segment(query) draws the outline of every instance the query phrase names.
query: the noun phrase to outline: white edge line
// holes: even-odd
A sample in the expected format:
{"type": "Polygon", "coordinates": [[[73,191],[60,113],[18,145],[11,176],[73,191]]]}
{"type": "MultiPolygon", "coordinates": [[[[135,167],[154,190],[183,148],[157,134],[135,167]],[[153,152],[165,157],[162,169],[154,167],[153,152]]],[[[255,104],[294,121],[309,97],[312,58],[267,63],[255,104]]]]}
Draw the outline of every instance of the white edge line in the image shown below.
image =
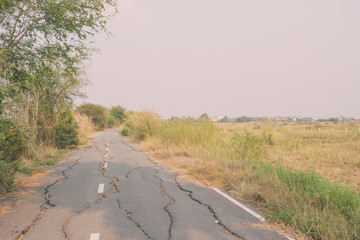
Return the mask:
{"type": "MultiPolygon", "coordinates": [[[[265,218],[255,212],[239,202],[234,199],[221,191],[220,190],[216,188],[211,188],[219,194],[221,195],[232,202],[236,205],[243,209],[244,210],[249,213],[253,216],[261,221],[265,221],[265,218]]],[[[296,240],[279,231],[277,231],[279,234],[284,236],[289,240],[296,240]]]]}
{"type": "Polygon", "coordinates": [[[98,193],[103,193],[104,189],[104,184],[99,184],[98,191],[98,193]]]}
{"type": "Polygon", "coordinates": [[[249,208],[237,201],[231,197],[224,193],[218,189],[216,188],[212,188],[213,190],[224,197],[232,202],[236,205],[238,206],[253,216],[261,221],[265,221],[265,218],[255,212],[249,208]]]}
{"type": "Polygon", "coordinates": [[[92,233],[90,236],[90,240],[99,240],[100,233],[92,233]]]}
{"type": "Polygon", "coordinates": [[[104,166],[102,167],[106,168],[107,167],[107,163],[104,163],[104,166]]]}
{"type": "Polygon", "coordinates": [[[295,239],[290,237],[283,233],[279,231],[278,232],[279,234],[284,236],[289,240],[295,240],[295,239]]]}

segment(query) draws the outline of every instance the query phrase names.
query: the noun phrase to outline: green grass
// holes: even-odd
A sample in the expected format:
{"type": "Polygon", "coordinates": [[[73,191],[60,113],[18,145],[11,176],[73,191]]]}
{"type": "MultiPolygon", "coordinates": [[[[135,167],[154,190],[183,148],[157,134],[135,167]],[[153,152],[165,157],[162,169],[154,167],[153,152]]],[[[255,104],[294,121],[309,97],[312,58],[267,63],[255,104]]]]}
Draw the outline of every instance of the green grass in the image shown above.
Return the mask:
{"type": "MultiPolygon", "coordinates": [[[[168,122],[154,121],[155,113],[149,120],[133,121],[129,133],[131,138],[140,143],[143,150],[153,153],[158,160],[177,168],[185,169],[187,174],[214,185],[240,192],[242,197],[253,202],[267,213],[268,219],[281,222],[292,227],[304,235],[313,239],[360,239],[360,193],[351,186],[341,181],[335,181],[315,171],[316,167],[307,169],[301,166],[309,162],[325,165],[330,169],[335,164],[342,167],[348,164],[353,168],[357,163],[356,154],[359,149],[357,133],[348,131],[347,136],[340,127],[335,134],[330,128],[319,131],[309,129],[304,133],[302,127],[289,129],[285,127],[279,128],[274,133],[271,125],[217,126],[207,121],[183,120],[175,122],[168,122]],[[133,129],[147,129],[141,138],[135,136],[139,131],[133,129]],[[156,124],[143,126],[146,122],[156,122],[156,124]],[[332,158],[341,159],[335,162],[332,158]],[[347,137],[347,142],[343,143],[345,137],[347,137]]],[[[146,117],[151,113],[134,113],[133,118],[146,117]]]]}

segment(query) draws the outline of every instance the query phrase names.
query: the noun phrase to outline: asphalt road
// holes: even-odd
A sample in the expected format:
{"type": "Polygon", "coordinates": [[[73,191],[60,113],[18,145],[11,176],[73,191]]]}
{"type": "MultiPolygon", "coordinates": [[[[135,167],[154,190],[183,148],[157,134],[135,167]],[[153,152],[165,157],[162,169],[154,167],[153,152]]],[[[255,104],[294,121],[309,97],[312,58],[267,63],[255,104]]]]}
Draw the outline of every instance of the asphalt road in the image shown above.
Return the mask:
{"type": "Polygon", "coordinates": [[[123,138],[117,134],[115,130],[109,130],[98,134],[90,146],[68,155],[70,159],[64,163],[49,168],[54,172],[42,177],[39,181],[39,185],[35,186],[16,203],[12,212],[0,217],[0,239],[53,240],[60,240],[69,239],[74,240],[125,239],[154,239],[158,240],[175,239],[181,240],[190,239],[254,239],[269,240],[288,239],[274,232],[257,228],[261,221],[221,195],[210,188],[206,188],[181,178],[169,168],[158,164],[137,150],[136,146],[125,143],[123,138]]]}

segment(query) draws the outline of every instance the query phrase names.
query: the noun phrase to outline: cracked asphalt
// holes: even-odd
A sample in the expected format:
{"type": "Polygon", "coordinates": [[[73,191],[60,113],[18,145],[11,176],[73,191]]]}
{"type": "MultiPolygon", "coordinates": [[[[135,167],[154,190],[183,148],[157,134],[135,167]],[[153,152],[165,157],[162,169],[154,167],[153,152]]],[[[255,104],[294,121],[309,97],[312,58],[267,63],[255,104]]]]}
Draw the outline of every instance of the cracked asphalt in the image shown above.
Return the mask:
{"type": "Polygon", "coordinates": [[[54,172],[42,177],[38,186],[33,187],[29,193],[17,202],[14,211],[0,217],[0,233],[1,239],[19,239],[40,240],[44,239],[59,240],[70,239],[74,240],[87,239],[95,240],[100,239],[148,239],[161,240],[176,239],[180,240],[191,239],[251,239],[274,240],[287,239],[274,232],[254,227],[262,222],[211,189],[203,187],[181,178],[169,168],[159,164],[137,150],[136,146],[124,142],[123,138],[117,134],[116,130],[109,130],[98,134],[90,146],[68,155],[70,159],[64,163],[48,168],[54,172]],[[99,184],[104,184],[104,190],[100,191],[99,184]]]}

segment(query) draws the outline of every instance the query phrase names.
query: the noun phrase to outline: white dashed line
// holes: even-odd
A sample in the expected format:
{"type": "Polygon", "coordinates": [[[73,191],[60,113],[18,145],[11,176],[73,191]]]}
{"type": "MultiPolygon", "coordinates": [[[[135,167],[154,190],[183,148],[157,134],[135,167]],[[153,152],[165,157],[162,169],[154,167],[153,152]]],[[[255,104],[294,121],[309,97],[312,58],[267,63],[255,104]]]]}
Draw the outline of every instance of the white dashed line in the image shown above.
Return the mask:
{"type": "Polygon", "coordinates": [[[92,233],[90,236],[90,240],[99,240],[100,233],[92,233]]]}
{"type": "Polygon", "coordinates": [[[265,218],[255,212],[249,208],[237,201],[231,197],[224,193],[218,189],[216,188],[211,188],[219,194],[226,198],[250,214],[261,221],[265,221],[265,218]]]}
{"type": "Polygon", "coordinates": [[[103,167],[106,168],[107,167],[107,163],[104,163],[103,167]]]}
{"type": "Polygon", "coordinates": [[[104,184],[99,184],[98,191],[98,193],[103,193],[104,191],[104,184]]]}
{"type": "Polygon", "coordinates": [[[105,149],[107,153],[108,150],[108,147],[105,149]]]}

